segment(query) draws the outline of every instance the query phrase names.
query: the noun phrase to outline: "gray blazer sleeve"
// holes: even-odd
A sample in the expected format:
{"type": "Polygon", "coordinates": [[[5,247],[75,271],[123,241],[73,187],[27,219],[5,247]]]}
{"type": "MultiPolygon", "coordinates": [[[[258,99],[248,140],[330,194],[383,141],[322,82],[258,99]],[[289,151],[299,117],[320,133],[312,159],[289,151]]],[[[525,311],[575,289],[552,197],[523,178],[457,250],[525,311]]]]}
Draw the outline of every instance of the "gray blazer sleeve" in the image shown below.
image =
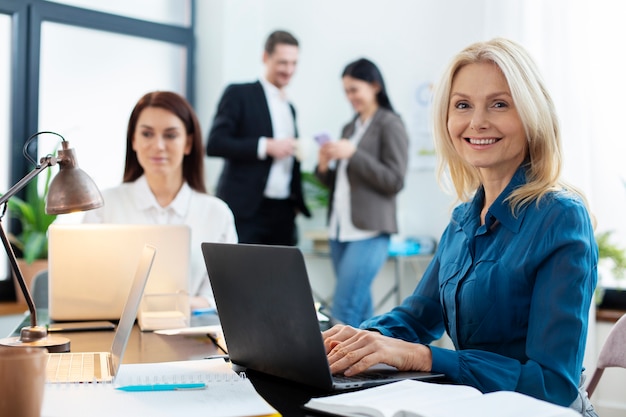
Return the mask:
{"type": "MultiPolygon", "coordinates": [[[[347,171],[351,195],[351,215],[353,224],[358,228],[365,230],[375,230],[387,233],[397,233],[398,229],[396,214],[396,195],[404,187],[404,180],[408,163],[408,136],[400,117],[391,111],[384,109],[379,109],[360,141],[354,154],[348,162],[347,171]]],[[[344,128],[344,137],[350,137],[354,130],[354,122],[344,128]]]]}
{"type": "Polygon", "coordinates": [[[360,142],[355,153],[351,158],[348,165],[348,173],[350,180],[354,185],[365,186],[381,194],[391,196],[395,195],[403,188],[408,160],[408,136],[403,123],[399,116],[389,111],[379,110],[360,142]]]}

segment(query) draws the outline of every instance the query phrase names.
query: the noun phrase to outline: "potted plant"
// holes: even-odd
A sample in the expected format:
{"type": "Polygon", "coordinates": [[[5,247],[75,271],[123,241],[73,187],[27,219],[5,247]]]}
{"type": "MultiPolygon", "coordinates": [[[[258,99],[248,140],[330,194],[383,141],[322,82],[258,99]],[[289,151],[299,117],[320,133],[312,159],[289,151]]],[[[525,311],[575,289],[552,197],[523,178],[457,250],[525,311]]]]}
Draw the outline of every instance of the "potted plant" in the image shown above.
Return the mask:
{"type": "Polygon", "coordinates": [[[308,205],[312,210],[319,209],[325,209],[328,207],[329,197],[329,189],[323,184],[320,181],[313,172],[302,172],[302,179],[305,197],[308,205]]]}
{"type": "Polygon", "coordinates": [[[607,279],[606,275],[612,276],[613,279],[618,280],[623,278],[626,273],[626,251],[622,248],[610,241],[612,232],[608,231],[596,234],[596,241],[598,246],[599,264],[599,271],[598,269],[599,280],[596,293],[596,302],[600,307],[626,309],[626,292],[622,289],[613,287],[602,281],[607,279]]]}
{"type": "Polygon", "coordinates": [[[313,172],[302,172],[303,189],[307,204],[312,212],[313,218],[318,220],[308,224],[309,228],[304,234],[312,243],[314,251],[320,253],[329,253],[328,238],[328,234],[325,226],[326,212],[329,202],[329,189],[323,184],[320,181],[313,172]]]}
{"type": "MultiPolygon", "coordinates": [[[[32,181],[25,188],[25,198],[13,197],[8,201],[8,205],[10,217],[17,219],[20,223],[21,229],[18,234],[9,234],[9,239],[18,257],[18,264],[28,286],[37,272],[47,269],[48,245],[47,233],[48,227],[56,220],[56,215],[45,214],[45,201],[52,173],[51,170],[47,170],[42,192],[39,191],[38,181],[32,181]]],[[[20,291],[16,291],[19,303],[24,301],[20,291]]]]}

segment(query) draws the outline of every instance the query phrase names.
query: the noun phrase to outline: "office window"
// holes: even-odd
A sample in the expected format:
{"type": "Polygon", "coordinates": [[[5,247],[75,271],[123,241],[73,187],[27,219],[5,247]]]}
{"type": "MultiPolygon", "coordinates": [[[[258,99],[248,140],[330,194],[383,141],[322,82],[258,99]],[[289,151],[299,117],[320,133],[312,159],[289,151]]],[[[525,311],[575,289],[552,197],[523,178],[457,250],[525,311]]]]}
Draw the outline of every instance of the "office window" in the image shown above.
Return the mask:
{"type": "Polygon", "coordinates": [[[191,25],[191,0],[185,0],[111,0],[95,2],[92,0],[50,0],[48,1],[119,15],[159,23],[171,24],[188,27],[191,25]]]}
{"type": "MultiPolygon", "coordinates": [[[[12,62],[11,57],[11,17],[0,13],[0,149],[3,149],[0,153],[0,193],[4,193],[9,188],[10,166],[10,153],[7,151],[10,147],[11,120],[10,115],[11,73],[10,71],[12,62]]],[[[0,281],[9,277],[4,273],[8,268],[8,262],[3,248],[0,257],[0,271],[4,272],[0,276],[0,281]]],[[[2,219],[2,226],[6,229],[8,226],[8,219],[2,219]]]]}
{"type": "MultiPolygon", "coordinates": [[[[101,189],[114,186],[121,183],[124,165],[127,121],[134,104],[146,92],[156,90],[169,90],[185,95],[186,83],[186,48],[179,45],[143,38],[48,22],[42,24],[39,94],[39,130],[52,130],[64,136],[76,150],[79,164],[96,182],[101,189]]],[[[39,154],[50,153],[55,140],[39,138],[39,154]]]]}

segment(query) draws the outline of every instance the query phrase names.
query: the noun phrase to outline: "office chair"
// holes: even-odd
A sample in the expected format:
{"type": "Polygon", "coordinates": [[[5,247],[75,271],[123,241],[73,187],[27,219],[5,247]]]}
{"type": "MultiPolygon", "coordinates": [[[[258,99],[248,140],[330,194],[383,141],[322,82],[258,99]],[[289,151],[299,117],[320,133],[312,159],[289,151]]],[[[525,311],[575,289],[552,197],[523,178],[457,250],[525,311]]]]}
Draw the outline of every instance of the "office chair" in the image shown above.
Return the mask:
{"type": "Polygon", "coordinates": [[[39,309],[47,309],[48,305],[48,270],[43,270],[38,273],[33,277],[30,290],[35,306],[39,309]]]}
{"type": "Polygon", "coordinates": [[[587,387],[587,391],[589,398],[593,394],[602,375],[605,368],[610,367],[617,367],[626,368],[626,313],[615,323],[601,349],[595,370],[587,387]]]}

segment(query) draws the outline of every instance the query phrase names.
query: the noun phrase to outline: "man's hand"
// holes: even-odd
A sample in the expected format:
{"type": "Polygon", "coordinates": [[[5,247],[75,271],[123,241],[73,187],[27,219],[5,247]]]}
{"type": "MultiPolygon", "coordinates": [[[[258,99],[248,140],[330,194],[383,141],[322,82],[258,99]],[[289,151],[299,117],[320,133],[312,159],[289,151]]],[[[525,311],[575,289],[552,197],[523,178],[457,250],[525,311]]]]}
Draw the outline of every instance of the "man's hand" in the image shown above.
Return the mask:
{"type": "Polygon", "coordinates": [[[271,157],[275,159],[282,159],[293,155],[296,149],[297,145],[296,139],[292,138],[280,138],[282,139],[266,138],[266,154],[271,157]]]}

